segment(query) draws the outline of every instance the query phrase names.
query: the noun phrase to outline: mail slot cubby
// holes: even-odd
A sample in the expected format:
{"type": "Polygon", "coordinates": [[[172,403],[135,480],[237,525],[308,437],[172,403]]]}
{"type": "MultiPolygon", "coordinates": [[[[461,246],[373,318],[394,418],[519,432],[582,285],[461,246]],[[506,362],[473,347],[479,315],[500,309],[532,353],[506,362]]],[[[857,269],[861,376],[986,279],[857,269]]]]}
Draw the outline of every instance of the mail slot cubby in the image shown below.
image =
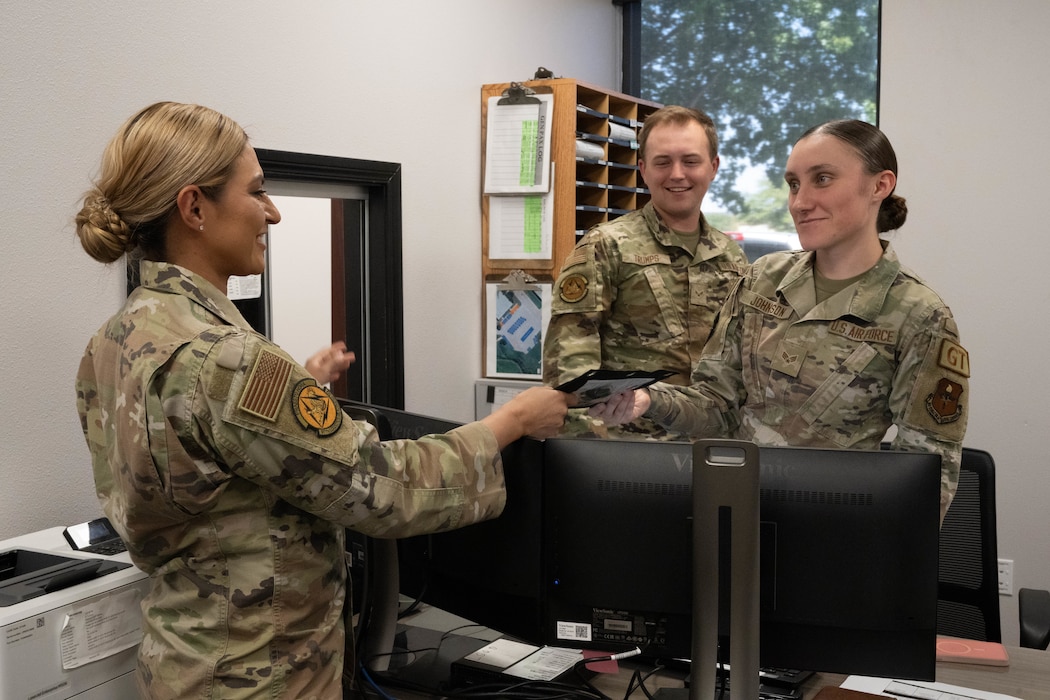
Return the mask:
{"type": "MultiPolygon", "coordinates": [[[[553,197],[553,227],[550,259],[490,259],[489,254],[489,201],[492,195],[482,195],[482,269],[485,281],[502,279],[512,270],[519,269],[539,280],[552,280],[559,272],[563,261],[575,245],[579,233],[596,224],[613,219],[625,211],[642,206],[648,199],[648,192],[637,168],[637,134],[646,117],[662,105],[569,78],[522,82],[524,87],[538,94],[547,93],[553,96],[550,151],[553,174],[549,196],[553,197]],[[600,156],[584,156],[577,152],[577,141],[588,144],[588,153],[600,148],[600,156]]],[[[481,124],[487,124],[489,98],[503,95],[512,85],[508,82],[482,85],[481,94],[481,124]]],[[[484,170],[485,135],[482,134],[482,174],[484,170]]]]}

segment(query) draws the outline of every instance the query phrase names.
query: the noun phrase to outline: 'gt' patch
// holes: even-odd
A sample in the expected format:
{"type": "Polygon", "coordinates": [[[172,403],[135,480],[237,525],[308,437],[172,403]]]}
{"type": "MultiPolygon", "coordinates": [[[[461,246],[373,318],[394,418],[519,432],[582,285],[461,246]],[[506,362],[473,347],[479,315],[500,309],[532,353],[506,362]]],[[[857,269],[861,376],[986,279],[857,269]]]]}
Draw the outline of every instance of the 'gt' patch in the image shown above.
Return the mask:
{"type": "Polygon", "coordinates": [[[942,340],[940,351],[938,358],[938,363],[941,367],[956,372],[964,377],[970,377],[969,357],[966,350],[956,343],[946,338],[942,340]]]}
{"type": "Polygon", "coordinates": [[[307,378],[298,382],[293,390],[291,398],[293,414],[304,429],[311,429],[317,432],[319,436],[328,436],[334,433],[340,428],[342,420],[342,413],[331,394],[312,379],[307,378]]]}

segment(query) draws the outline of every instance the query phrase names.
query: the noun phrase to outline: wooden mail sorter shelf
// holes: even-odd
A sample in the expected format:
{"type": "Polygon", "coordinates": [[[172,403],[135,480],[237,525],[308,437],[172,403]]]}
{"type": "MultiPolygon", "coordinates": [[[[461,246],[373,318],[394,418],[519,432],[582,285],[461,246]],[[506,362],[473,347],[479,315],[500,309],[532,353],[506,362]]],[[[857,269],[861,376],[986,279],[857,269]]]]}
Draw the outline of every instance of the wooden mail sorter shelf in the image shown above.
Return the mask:
{"type": "MultiPolygon", "coordinates": [[[[550,187],[543,205],[551,214],[552,221],[549,256],[515,257],[502,253],[494,257],[490,254],[497,246],[490,246],[493,209],[506,206],[505,201],[493,204],[494,198],[506,195],[482,193],[482,270],[486,289],[484,300],[486,358],[491,356],[498,316],[496,311],[488,308],[491,295],[488,287],[505,279],[512,271],[519,270],[549,288],[578,239],[591,227],[642,207],[650,197],[638,169],[637,135],[644,120],[662,105],[571,79],[557,78],[522,82],[522,86],[538,95],[550,95],[553,101],[546,126],[550,131],[549,159],[551,166],[550,187]]],[[[484,180],[488,139],[489,102],[508,93],[513,83],[484,84],[481,91],[482,171],[484,180]]],[[[486,359],[485,376],[519,376],[492,371],[491,361],[486,359]]],[[[530,379],[534,367],[520,376],[530,379]]]]}
{"type": "MultiPolygon", "coordinates": [[[[553,225],[552,254],[549,260],[521,259],[489,259],[489,208],[491,195],[482,196],[483,272],[486,280],[503,276],[509,270],[520,269],[539,278],[556,276],[564,259],[584,232],[592,226],[643,206],[650,197],[637,168],[637,132],[646,117],[661,105],[570,79],[560,78],[523,82],[523,86],[539,93],[553,94],[553,110],[550,157],[554,174],[550,194],[553,198],[553,225]],[[596,156],[577,155],[577,140],[598,150],[596,156]]],[[[486,84],[482,88],[482,167],[484,171],[488,98],[501,95],[510,88],[511,83],[486,84]]]]}

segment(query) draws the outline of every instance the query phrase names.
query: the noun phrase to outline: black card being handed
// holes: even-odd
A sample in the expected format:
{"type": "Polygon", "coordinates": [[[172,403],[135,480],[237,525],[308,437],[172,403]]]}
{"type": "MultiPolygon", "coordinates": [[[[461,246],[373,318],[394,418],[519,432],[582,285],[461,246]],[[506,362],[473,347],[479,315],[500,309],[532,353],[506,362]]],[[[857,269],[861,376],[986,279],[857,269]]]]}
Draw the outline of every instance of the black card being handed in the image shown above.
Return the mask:
{"type": "Polygon", "coordinates": [[[593,369],[580,376],[556,387],[560,391],[574,394],[577,399],[576,408],[589,407],[603,402],[615,394],[645,387],[671,376],[675,373],[668,370],[644,371],[593,369]]]}

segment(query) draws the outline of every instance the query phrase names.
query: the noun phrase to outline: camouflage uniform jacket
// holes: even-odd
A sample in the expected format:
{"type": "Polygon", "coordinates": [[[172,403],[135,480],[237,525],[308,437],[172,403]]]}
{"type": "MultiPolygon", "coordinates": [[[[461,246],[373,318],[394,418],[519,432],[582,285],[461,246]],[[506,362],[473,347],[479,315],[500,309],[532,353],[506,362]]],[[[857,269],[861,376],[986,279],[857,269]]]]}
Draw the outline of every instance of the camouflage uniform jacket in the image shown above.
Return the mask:
{"type": "Polygon", "coordinates": [[[774,253],[761,258],[754,264],[730,299],[693,375],[693,387],[651,387],[652,404],[646,415],[659,422],[697,436],[740,438],[761,444],[877,449],[891,424],[897,426],[893,449],[935,452],[942,456],[941,503],[942,517],[955,491],[967,418],[969,363],[950,310],[928,286],[902,266],[888,244],[880,261],[858,282],[817,305],[815,295],[812,253],[774,253]]]}
{"type": "MultiPolygon", "coordinates": [[[[741,247],[701,219],[701,234],[695,253],[679,247],[676,236],[663,224],[651,202],[641,209],[589,230],[565,261],[553,293],[551,319],[544,338],[543,359],[544,383],[555,386],[596,368],[623,370],[670,370],[676,373],[668,382],[685,385],[713,328],[720,307],[747,266],[741,247]]],[[[660,436],[666,432],[645,419],[609,432],[611,437],[660,436]]]]}
{"type": "Polygon", "coordinates": [[[77,377],[77,401],[102,506],[128,545],[133,561],[151,576],[151,589],[143,602],[144,639],[140,647],[138,683],[141,696],[158,699],[243,698],[342,698],[345,587],[344,526],[378,537],[401,537],[462,526],[499,515],[505,503],[502,463],[494,435],[480,423],[416,441],[380,442],[371,426],[350,420],[306,371],[265,338],[253,332],[231,302],[209,282],[175,265],[145,262],[142,266],[142,285],[89,343],[77,377]]]}

